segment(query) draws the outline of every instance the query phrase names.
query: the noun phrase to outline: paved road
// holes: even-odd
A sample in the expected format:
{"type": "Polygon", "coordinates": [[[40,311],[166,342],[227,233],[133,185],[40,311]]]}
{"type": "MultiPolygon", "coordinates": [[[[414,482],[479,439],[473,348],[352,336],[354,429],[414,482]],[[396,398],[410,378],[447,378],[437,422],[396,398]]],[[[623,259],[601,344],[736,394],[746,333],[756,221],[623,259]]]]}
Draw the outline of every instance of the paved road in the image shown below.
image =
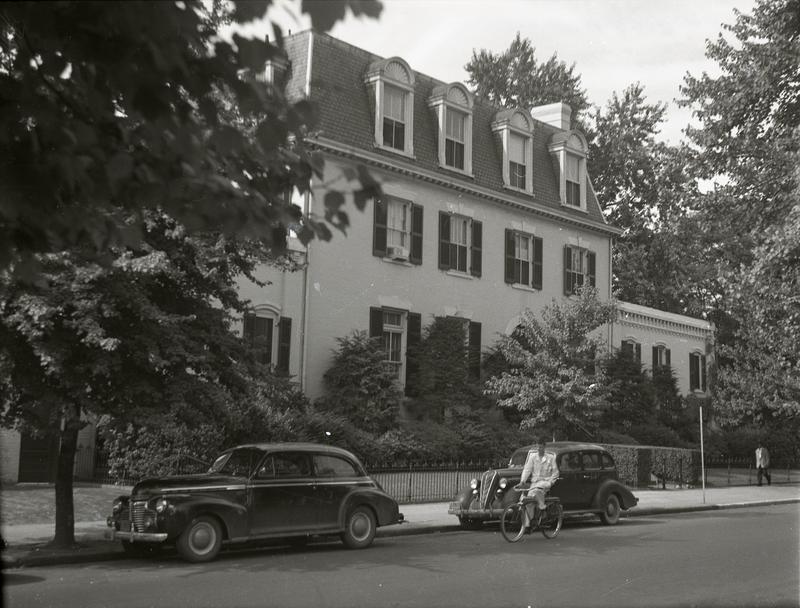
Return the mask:
{"type": "Polygon", "coordinates": [[[281,547],[224,553],[218,561],[205,565],[186,564],[173,557],[140,561],[128,560],[67,567],[41,567],[4,573],[5,607],[98,607],[307,606],[513,607],[650,606],[800,606],[800,512],[796,504],[674,515],[631,518],[614,527],[572,522],[554,541],[535,534],[514,545],[506,544],[495,528],[477,532],[458,532],[380,539],[367,551],[348,551],[338,543],[319,545],[299,551],[281,547]]]}

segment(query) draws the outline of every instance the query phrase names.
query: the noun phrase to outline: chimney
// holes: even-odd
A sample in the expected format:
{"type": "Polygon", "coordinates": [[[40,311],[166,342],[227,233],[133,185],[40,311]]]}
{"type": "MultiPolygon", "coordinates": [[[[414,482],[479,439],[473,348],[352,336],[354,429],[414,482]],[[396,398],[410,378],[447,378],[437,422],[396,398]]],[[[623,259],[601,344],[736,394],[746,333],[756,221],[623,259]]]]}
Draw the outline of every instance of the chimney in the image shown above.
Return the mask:
{"type": "Polygon", "coordinates": [[[562,130],[569,130],[572,110],[568,104],[561,102],[554,103],[535,107],[530,110],[531,115],[534,119],[538,120],[562,130]]]}

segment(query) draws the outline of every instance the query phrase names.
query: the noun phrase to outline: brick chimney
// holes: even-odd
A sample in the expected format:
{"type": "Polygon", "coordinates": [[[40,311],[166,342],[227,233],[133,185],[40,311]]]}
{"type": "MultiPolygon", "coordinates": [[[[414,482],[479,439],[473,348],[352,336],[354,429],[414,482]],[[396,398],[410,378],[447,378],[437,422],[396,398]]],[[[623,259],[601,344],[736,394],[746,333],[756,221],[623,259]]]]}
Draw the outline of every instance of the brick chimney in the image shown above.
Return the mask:
{"type": "Polygon", "coordinates": [[[530,110],[531,116],[535,119],[553,126],[562,130],[570,130],[572,108],[568,104],[561,102],[554,103],[535,107],[530,110]]]}

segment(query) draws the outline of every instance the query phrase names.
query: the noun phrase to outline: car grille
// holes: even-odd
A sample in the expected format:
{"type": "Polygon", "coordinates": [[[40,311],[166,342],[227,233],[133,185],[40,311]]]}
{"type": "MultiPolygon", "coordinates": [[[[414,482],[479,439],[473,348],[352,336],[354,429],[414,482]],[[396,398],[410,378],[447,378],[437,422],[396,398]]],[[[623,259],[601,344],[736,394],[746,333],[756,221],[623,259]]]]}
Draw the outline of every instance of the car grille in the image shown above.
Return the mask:
{"type": "Polygon", "coordinates": [[[146,501],[138,501],[132,503],[132,507],[130,516],[132,531],[141,532],[145,532],[144,521],[146,506],[146,501]]]}
{"type": "Polygon", "coordinates": [[[480,488],[480,503],[482,508],[488,508],[492,501],[493,493],[493,487],[495,479],[497,475],[496,471],[488,471],[483,473],[480,488]]]}

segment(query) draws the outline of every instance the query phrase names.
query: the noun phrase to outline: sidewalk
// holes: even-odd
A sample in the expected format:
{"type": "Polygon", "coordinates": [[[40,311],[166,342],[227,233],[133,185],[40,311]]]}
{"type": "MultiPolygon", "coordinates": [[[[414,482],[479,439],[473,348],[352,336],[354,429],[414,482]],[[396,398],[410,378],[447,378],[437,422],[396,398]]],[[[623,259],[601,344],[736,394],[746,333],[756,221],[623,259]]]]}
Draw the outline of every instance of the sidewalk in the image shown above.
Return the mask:
{"type": "MultiPolygon", "coordinates": [[[[57,550],[45,546],[54,534],[54,523],[3,526],[2,535],[7,545],[2,558],[3,568],[103,561],[127,557],[118,542],[106,540],[107,527],[105,521],[75,523],[75,537],[80,547],[68,550],[57,550]]],[[[706,510],[723,509],[791,503],[800,503],[800,484],[787,483],[760,487],[754,486],[716,487],[705,490],[705,502],[703,489],[633,490],[639,499],[638,506],[623,514],[623,518],[706,510]]],[[[378,529],[377,538],[430,533],[456,531],[460,529],[456,517],[447,513],[448,503],[401,504],[406,523],[378,529]]]]}

